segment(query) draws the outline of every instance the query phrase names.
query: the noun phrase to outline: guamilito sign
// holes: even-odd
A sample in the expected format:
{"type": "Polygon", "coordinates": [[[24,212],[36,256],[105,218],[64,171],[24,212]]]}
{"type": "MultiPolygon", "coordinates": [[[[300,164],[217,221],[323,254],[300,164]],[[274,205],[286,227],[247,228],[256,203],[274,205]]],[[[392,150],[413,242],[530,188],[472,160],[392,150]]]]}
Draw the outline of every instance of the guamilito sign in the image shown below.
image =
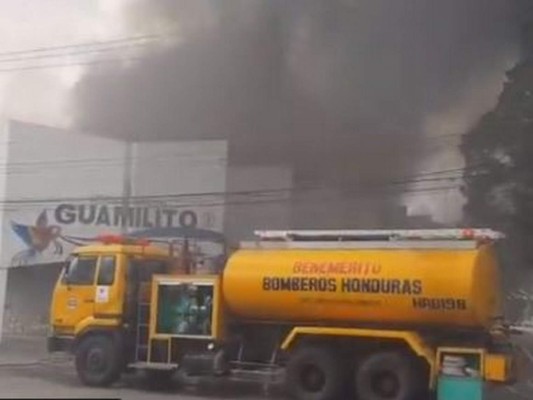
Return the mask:
{"type": "MultiPolygon", "coordinates": [[[[103,204],[78,204],[80,205],[66,203],[58,205],[54,211],[55,220],[60,224],[65,225],[71,225],[75,224],[114,227],[142,228],[183,227],[195,228],[200,224],[198,212],[188,209],[182,210],[171,208],[166,208],[139,206],[131,207],[115,206],[103,204]]],[[[213,223],[213,216],[209,213],[205,213],[200,216],[203,217],[201,224],[204,228],[209,228],[213,223]]]]}
{"type": "Polygon", "coordinates": [[[14,217],[10,222],[11,231],[23,247],[13,255],[10,262],[11,267],[39,263],[56,262],[64,259],[67,251],[63,250],[65,246],[75,246],[89,243],[95,240],[98,235],[104,233],[113,233],[126,229],[129,234],[151,237],[169,236],[173,234],[177,237],[182,234],[184,228],[191,232],[195,230],[212,231],[212,235],[221,235],[222,228],[221,215],[211,208],[202,208],[198,210],[189,208],[185,209],[166,207],[135,206],[127,207],[116,205],[92,203],[88,204],[62,203],[50,210],[42,210],[38,215],[34,223],[26,224],[14,217]]]}

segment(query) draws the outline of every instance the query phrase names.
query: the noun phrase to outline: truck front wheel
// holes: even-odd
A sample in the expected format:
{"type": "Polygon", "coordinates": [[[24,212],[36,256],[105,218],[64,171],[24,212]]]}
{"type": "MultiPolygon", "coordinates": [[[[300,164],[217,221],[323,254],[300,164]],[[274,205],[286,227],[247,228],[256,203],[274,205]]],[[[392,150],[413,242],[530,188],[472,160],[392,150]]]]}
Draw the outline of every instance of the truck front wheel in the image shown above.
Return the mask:
{"type": "Polygon", "coordinates": [[[398,352],[382,352],[371,355],[362,362],[357,369],[355,375],[355,386],[356,398],[359,400],[411,400],[416,399],[420,396],[423,386],[423,375],[421,370],[410,355],[398,352]]]}
{"type": "Polygon", "coordinates": [[[286,372],[286,383],[287,389],[292,396],[299,400],[331,400],[339,398],[344,388],[345,381],[342,367],[335,356],[333,351],[326,348],[314,347],[303,347],[295,352],[289,359],[286,372]]]}
{"type": "Polygon", "coordinates": [[[89,336],[81,341],[76,349],[75,356],[75,363],[78,376],[83,383],[88,386],[99,387],[104,387],[110,385],[119,379],[121,367],[120,356],[120,349],[118,349],[111,337],[104,335],[96,335],[94,336],[89,336]]]}

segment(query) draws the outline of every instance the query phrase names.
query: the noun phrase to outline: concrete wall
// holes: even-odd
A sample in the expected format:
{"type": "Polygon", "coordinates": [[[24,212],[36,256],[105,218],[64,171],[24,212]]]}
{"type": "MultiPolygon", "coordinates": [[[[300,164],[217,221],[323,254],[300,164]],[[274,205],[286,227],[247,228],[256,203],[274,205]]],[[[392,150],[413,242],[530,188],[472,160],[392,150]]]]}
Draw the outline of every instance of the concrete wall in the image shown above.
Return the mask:
{"type": "Polygon", "coordinates": [[[44,304],[49,303],[50,289],[48,284],[43,291],[33,289],[34,281],[24,279],[25,272],[12,272],[8,280],[6,271],[11,268],[32,268],[36,265],[58,264],[64,260],[76,243],[88,243],[99,234],[121,232],[123,219],[128,232],[147,232],[157,237],[161,228],[178,228],[186,224],[222,232],[224,220],[223,194],[226,189],[226,169],[227,147],[225,141],[136,143],[130,146],[123,142],[19,122],[10,121],[3,128],[0,140],[0,324],[3,319],[1,314],[7,289],[12,311],[20,305],[19,313],[25,313],[32,308],[24,305],[29,292],[34,296],[33,301],[44,304]],[[126,186],[130,187],[130,202],[123,203],[126,186]]]}
{"type": "MultiPolygon", "coordinates": [[[[161,196],[155,203],[182,209],[193,209],[198,216],[200,226],[204,228],[219,231],[223,231],[224,215],[224,194],[226,190],[226,180],[227,146],[225,141],[198,141],[196,142],[146,142],[136,143],[133,148],[132,182],[133,182],[132,192],[134,196],[161,196]]],[[[149,204],[151,199],[141,199],[145,204],[149,204]]]]}
{"type": "Polygon", "coordinates": [[[55,264],[37,265],[29,267],[17,268],[11,269],[8,274],[7,285],[8,289],[6,293],[5,306],[5,311],[3,332],[8,335],[12,336],[31,335],[42,335],[46,334],[48,326],[51,295],[58,276],[63,264],[57,263],[55,264]]]}
{"type": "Polygon", "coordinates": [[[93,235],[97,232],[96,227],[82,224],[63,224],[56,220],[56,208],[63,203],[75,204],[87,203],[87,199],[102,197],[121,198],[124,177],[124,145],[120,142],[62,131],[50,128],[15,122],[10,122],[6,134],[8,144],[6,166],[4,172],[6,178],[5,191],[3,198],[6,203],[2,210],[2,243],[1,265],[6,266],[58,262],[63,260],[72,245],[60,240],[60,236],[66,234],[74,236],[93,235]],[[32,254],[29,236],[29,229],[40,228],[44,235],[51,239],[49,245],[32,254]],[[56,243],[64,248],[62,253],[57,252],[56,243]]]}

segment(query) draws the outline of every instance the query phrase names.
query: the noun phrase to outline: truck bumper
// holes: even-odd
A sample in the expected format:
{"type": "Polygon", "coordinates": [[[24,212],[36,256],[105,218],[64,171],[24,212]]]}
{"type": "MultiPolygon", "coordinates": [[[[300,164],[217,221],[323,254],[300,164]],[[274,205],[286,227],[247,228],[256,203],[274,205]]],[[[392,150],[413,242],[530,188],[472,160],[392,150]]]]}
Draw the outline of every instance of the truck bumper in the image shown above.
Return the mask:
{"type": "Polygon", "coordinates": [[[51,353],[56,352],[70,352],[73,348],[74,338],[70,337],[49,336],[47,339],[47,351],[51,353]]]}

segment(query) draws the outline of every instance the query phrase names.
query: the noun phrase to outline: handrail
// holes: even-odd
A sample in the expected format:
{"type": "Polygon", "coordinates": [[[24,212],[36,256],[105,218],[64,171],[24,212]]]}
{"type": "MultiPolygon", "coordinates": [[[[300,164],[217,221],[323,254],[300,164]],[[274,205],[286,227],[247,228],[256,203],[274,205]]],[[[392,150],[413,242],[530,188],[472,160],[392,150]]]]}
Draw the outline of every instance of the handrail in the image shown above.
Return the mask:
{"type": "Polygon", "coordinates": [[[253,232],[260,240],[271,241],[377,241],[434,240],[456,240],[493,241],[502,239],[505,237],[502,233],[489,229],[472,229],[444,229],[398,230],[260,230],[253,232]]]}

